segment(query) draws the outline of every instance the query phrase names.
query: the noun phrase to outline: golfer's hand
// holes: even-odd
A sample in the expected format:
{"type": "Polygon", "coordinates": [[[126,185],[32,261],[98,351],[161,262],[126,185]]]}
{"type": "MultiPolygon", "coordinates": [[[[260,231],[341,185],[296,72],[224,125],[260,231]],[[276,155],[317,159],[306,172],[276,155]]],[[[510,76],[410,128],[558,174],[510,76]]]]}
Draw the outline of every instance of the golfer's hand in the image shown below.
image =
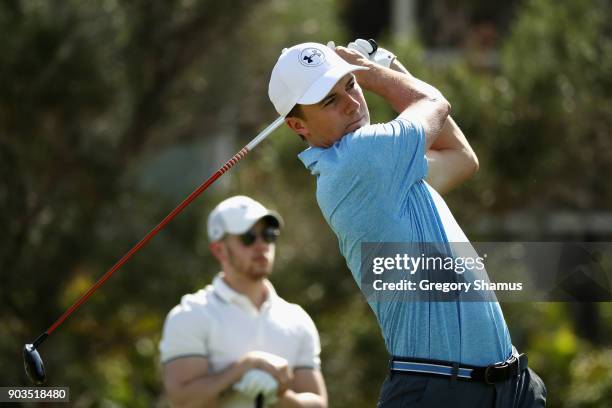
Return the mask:
{"type": "Polygon", "coordinates": [[[336,46],[333,41],[328,41],[327,46],[333,50],[341,57],[350,64],[364,66],[371,66],[371,62],[369,61],[368,57],[356,50],[345,47],[340,46],[336,46]]]}
{"type": "Polygon", "coordinates": [[[369,68],[368,70],[364,70],[354,71],[353,73],[359,85],[367,89],[370,87],[369,83],[375,80],[377,76],[376,69],[377,65],[368,59],[362,54],[356,50],[347,48],[348,47],[337,46],[334,51],[342,58],[349,63],[354,65],[363,66],[369,68]]]}
{"type": "Polygon", "coordinates": [[[265,371],[271,375],[278,383],[278,395],[282,395],[289,387],[293,379],[293,372],[286,359],[273,354],[260,351],[254,351],[246,354],[245,359],[247,366],[253,368],[265,371]]]}
{"type": "Polygon", "coordinates": [[[233,385],[233,389],[243,394],[251,399],[255,399],[259,394],[263,394],[266,405],[272,405],[277,401],[278,383],[272,375],[265,371],[258,369],[249,369],[238,382],[233,385]]]}
{"type": "Polygon", "coordinates": [[[364,57],[377,64],[385,67],[390,68],[396,57],[393,53],[383,48],[378,46],[374,40],[356,39],[355,41],[351,42],[347,45],[347,48],[354,50],[362,54],[364,57]]]}

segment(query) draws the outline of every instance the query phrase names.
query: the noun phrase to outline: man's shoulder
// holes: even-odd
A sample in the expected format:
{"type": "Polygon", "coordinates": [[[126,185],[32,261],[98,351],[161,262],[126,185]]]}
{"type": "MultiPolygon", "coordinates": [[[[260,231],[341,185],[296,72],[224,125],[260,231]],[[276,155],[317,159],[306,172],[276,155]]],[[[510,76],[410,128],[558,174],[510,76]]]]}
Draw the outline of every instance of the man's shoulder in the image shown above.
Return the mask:
{"type": "Polygon", "coordinates": [[[399,132],[405,131],[409,131],[417,129],[420,127],[420,123],[412,118],[407,118],[399,116],[386,122],[371,124],[362,127],[351,134],[354,138],[374,136],[395,135],[399,132]]]}
{"type": "Polygon", "coordinates": [[[205,313],[214,301],[214,291],[213,286],[209,285],[193,293],[183,295],[179,304],[172,308],[168,315],[168,319],[173,317],[205,313]]]}
{"type": "Polygon", "coordinates": [[[331,147],[336,149],[335,153],[341,155],[344,153],[350,153],[353,158],[355,153],[371,154],[372,143],[385,138],[401,137],[419,132],[420,126],[418,122],[401,117],[398,117],[387,122],[371,124],[362,127],[352,132],[347,134],[331,147]]]}
{"type": "Polygon", "coordinates": [[[356,163],[362,163],[364,158],[370,157],[372,153],[372,144],[377,138],[389,136],[398,136],[418,130],[420,125],[402,117],[398,117],[390,121],[383,123],[372,124],[366,125],[352,132],[346,134],[339,140],[329,147],[310,147],[300,153],[298,156],[305,166],[317,175],[329,173],[324,170],[329,168],[333,168],[333,173],[337,173],[344,165],[351,169],[351,164],[356,163]]]}
{"type": "Polygon", "coordinates": [[[310,325],[312,324],[312,319],[302,306],[298,304],[289,302],[279,296],[275,300],[275,307],[279,314],[288,322],[290,322],[299,326],[310,325]]]}

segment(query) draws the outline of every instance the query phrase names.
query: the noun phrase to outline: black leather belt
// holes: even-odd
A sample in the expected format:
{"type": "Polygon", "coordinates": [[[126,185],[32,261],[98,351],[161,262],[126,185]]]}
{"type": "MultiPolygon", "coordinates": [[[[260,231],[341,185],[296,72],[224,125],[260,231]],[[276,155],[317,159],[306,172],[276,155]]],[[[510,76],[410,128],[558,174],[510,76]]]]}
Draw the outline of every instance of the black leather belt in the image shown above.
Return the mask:
{"type": "Polygon", "coordinates": [[[398,357],[393,357],[390,364],[391,371],[396,372],[405,372],[419,374],[440,376],[475,381],[481,381],[487,384],[493,384],[505,381],[518,375],[528,367],[528,359],[526,354],[520,354],[512,355],[508,360],[484,367],[467,365],[445,361],[421,359],[410,359],[398,357]]]}

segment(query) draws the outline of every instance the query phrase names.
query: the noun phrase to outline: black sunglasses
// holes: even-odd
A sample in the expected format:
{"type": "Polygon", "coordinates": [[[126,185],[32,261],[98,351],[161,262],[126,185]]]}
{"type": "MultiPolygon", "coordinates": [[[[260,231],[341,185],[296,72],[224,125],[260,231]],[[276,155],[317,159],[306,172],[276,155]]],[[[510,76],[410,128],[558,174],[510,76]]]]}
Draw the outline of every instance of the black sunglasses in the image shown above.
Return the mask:
{"type": "MultiPolygon", "coordinates": [[[[263,229],[259,235],[266,243],[274,243],[277,239],[280,234],[279,228],[270,226],[263,229]]],[[[248,246],[255,244],[258,234],[252,229],[238,236],[243,245],[248,246]]]]}

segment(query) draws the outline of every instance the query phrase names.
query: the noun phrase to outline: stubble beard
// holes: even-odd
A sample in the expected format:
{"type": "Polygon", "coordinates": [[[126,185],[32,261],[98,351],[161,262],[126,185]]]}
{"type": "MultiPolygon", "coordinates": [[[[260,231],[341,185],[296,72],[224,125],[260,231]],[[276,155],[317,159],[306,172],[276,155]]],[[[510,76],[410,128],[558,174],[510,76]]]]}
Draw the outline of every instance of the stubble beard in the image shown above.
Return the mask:
{"type": "Polygon", "coordinates": [[[273,261],[268,261],[267,265],[261,267],[254,263],[247,263],[237,262],[238,258],[233,256],[233,250],[230,248],[228,248],[230,252],[229,262],[236,274],[253,282],[256,282],[264,279],[268,277],[271,273],[273,265],[273,261]]]}

